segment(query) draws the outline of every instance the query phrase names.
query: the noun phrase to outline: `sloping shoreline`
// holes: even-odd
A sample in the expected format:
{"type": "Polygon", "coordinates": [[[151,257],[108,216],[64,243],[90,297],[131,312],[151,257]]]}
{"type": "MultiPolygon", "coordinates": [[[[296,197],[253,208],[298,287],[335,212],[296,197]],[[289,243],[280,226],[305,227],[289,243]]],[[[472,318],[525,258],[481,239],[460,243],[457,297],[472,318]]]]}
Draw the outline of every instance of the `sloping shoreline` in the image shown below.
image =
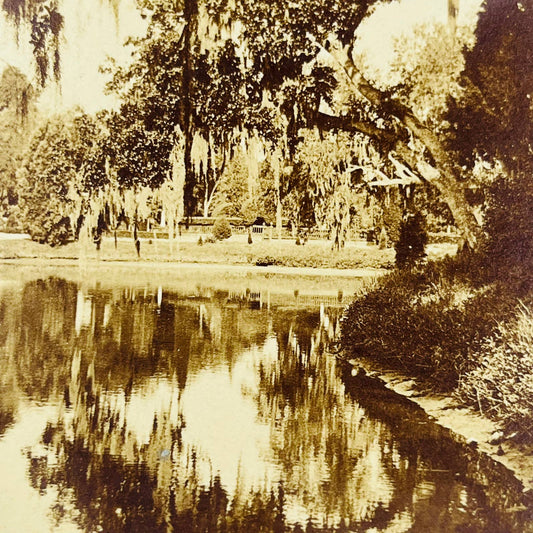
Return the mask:
{"type": "Polygon", "coordinates": [[[364,372],[369,376],[382,382],[385,387],[402,396],[407,398],[420,407],[438,424],[448,429],[469,443],[475,444],[479,450],[506,467],[522,483],[524,493],[533,494],[533,448],[518,445],[511,441],[502,439],[499,425],[494,421],[483,416],[478,412],[470,408],[463,407],[448,395],[438,394],[420,389],[415,379],[402,375],[398,372],[379,366],[373,361],[362,358],[348,360],[348,364],[352,367],[352,373],[364,372]]]}
{"type": "Polygon", "coordinates": [[[342,269],[336,268],[285,266],[274,265],[262,266],[216,262],[205,262],[146,260],[132,261],[128,259],[123,260],[115,259],[90,260],[83,262],[75,258],[66,257],[62,258],[13,257],[11,258],[0,258],[0,265],[30,267],[74,267],[90,269],[95,269],[104,266],[113,266],[140,269],[158,269],[163,270],[174,269],[199,269],[214,271],[229,271],[237,273],[264,273],[303,276],[325,276],[367,278],[376,277],[385,274],[389,270],[371,267],[351,268],[342,269]]]}

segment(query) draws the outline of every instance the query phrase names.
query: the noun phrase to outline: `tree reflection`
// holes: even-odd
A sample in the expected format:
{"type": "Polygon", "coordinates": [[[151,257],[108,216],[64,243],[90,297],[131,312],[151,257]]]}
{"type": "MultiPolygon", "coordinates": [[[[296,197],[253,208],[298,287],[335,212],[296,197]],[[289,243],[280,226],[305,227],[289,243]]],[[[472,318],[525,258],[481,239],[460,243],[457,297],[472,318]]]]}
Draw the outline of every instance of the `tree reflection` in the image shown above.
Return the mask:
{"type": "Polygon", "coordinates": [[[314,514],[328,517],[330,524],[341,522],[353,531],[485,531],[489,532],[522,531],[531,518],[531,511],[508,513],[509,501],[524,502],[521,486],[503,466],[478,453],[474,446],[458,444],[449,431],[432,423],[424,412],[371,378],[346,374],[342,381],[336,378],[335,361],[327,351],[332,318],[301,314],[291,321],[281,320],[274,325],[277,334],[278,356],[268,364],[260,363],[261,384],[257,398],[262,417],[273,422],[273,447],[284,467],[287,489],[298,501],[305,501],[314,514]],[[509,478],[503,489],[491,490],[487,475],[501,482],[503,477],[509,478]]]}
{"type": "MultiPolygon", "coordinates": [[[[47,454],[29,452],[29,472],[32,486],[41,492],[51,485],[58,487],[58,498],[54,511],[58,523],[66,517],[76,520],[86,531],[166,531],[173,527],[176,531],[250,531],[272,531],[280,521],[279,499],[271,493],[264,497],[262,491],[230,497],[216,475],[206,484],[200,482],[198,452],[192,447],[183,447],[181,431],[184,424],[179,406],[179,395],[185,386],[188,372],[207,364],[231,364],[233,358],[254,341],[264,339],[268,326],[262,317],[244,313],[211,305],[193,306],[169,300],[158,303],[149,295],[137,294],[126,290],[119,293],[87,292],[72,293],[61,320],[67,315],[72,318],[67,337],[62,339],[72,350],[68,365],[44,370],[54,373],[46,393],[56,393],[64,387],[64,405],[56,422],[48,424],[42,439],[47,454]],[[177,393],[176,402],[153,414],[151,434],[143,441],[125,416],[134,390],[144,386],[147,379],[159,373],[171,377],[172,387],[177,393]]],[[[49,328],[44,313],[35,313],[31,319],[40,322],[37,332],[49,328]]],[[[36,350],[29,355],[34,356],[43,348],[42,337],[36,335],[32,340],[36,350]]],[[[22,335],[18,340],[17,353],[22,349],[24,340],[22,335]]],[[[50,295],[37,294],[37,300],[50,299],[50,295]]],[[[29,286],[27,290],[34,293],[42,287],[29,286]]],[[[52,281],[45,289],[56,291],[52,281]]]]}
{"type": "MultiPolygon", "coordinates": [[[[469,446],[455,443],[450,434],[434,425],[417,410],[365,376],[340,376],[335,359],[327,352],[339,326],[340,310],[250,309],[248,301],[239,302],[220,291],[190,299],[169,293],[130,288],[105,290],[51,279],[25,285],[21,297],[3,295],[0,301],[0,339],[4,364],[0,401],[0,431],[13,422],[21,396],[57,404],[57,415],[47,422],[40,445],[27,451],[29,483],[37,492],[56,494],[53,512],[56,522],[75,521],[83,531],[128,532],[203,532],[450,531],[527,532],[527,512],[506,513],[504,509],[522,502],[521,490],[505,473],[469,446]],[[211,408],[221,404],[219,425],[205,433],[192,431],[195,401],[211,408]],[[229,431],[240,431],[231,442],[249,438],[248,448],[223,450],[234,459],[225,464],[212,455],[208,437],[221,446],[229,431]],[[252,412],[234,430],[227,409],[237,406],[215,396],[227,391],[252,412]],[[254,477],[245,472],[251,461],[237,455],[252,450],[262,460],[254,477]],[[489,486],[492,479],[499,480],[494,489],[489,486]]],[[[200,420],[200,425],[213,423],[213,416],[200,420]]]]}
{"type": "MultiPolygon", "coordinates": [[[[335,361],[326,351],[327,343],[332,340],[330,326],[338,320],[339,316],[325,317],[316,313],[298,316],[291,320],[281,318],[275,325],[278,350],[277,357],[268,364],[260,365],[261,384],[258,397],[261,412],[265,419],[273,421],[274,450],[284,468],[287,490],[293,499],[301,502],[309,514],[306,518],[324,522],[327,527],[342,523],[359,531],[386,525],[398,515],[387,511],[396,478],[386,471],[387,454],[395,453],[394,447],[388,447],[389,436],[388,429],[380,423],[368,418],[359,406],[346,400],[342,384],[336,375],[335,361]]],[[[409,471],[409,463],[401,462],[402,471],[409,471]]],[[[397,490],[406,490],[403,485],[397,490]]]]}
{"type": "Polygon", "coordinates": [[[478,451],[475,443],[469,444],[454,437],[451,431],[432,422],[422,409],[406,398],[400,397],[388,389],[380,382],[363,374],[352,376],[344,366],[344,380],[349,395],[368,412],[369,416],[384,423],[390,428],[393,439],[399,443],[400,453],[409,457],[417,464],[418,478],[423,471],[426,483],[431,483],[431,491],[425,491],[428,498],[416,501],[414,507],[415,531],[425,531],[428,526],[445,531],[483,531],[502,533],[506,531],[531,531],[531,504],[523,492],[523,486],[504,466],[478,451]],[[436,504],[441,505],[447,501],[447,507],[443,507],[437,519],[429,510],[436,504]],[[523,511],[514,513],[508,513],[509,502],[523,511]]]}

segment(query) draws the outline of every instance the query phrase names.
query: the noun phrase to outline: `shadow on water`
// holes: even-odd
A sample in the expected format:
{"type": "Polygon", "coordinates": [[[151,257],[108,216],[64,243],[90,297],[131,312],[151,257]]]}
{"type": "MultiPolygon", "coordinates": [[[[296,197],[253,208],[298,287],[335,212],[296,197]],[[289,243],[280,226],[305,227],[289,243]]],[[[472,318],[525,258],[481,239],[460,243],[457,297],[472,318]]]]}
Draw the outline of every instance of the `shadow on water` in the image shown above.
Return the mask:
{"type": "MultiPolygon", "coordinates": [[[[457,436],[450,430],[437,424],[418,406],[408,399],[386,388],[382,381],[359,372],[354,375],[348,365],[342,365],[341,373],[349,395],[366,410],[369,416],[386,424],[390,429],[392,437],[399,443],[401,454],[409,458],[419,471],[426,472],[435,489],[431,499],[435,501],[449,501],[447,512],[441,516],[425,513],[415,513],[416,517],[411,531],[441,531],[447,521],[449,531],[484,531],[496,533],[510,531],[531,531],[533,527],[533,502],[530,496],[524,494],[522,485],[505,466],[479,451],[475,442],[469,443],[457,436]],[[451,528],[457,514],[464,516],[463,521],[451,528]],[[458,485],[466,487],[467,491],[455,495],[458,485]]],[[[416,479],[412,477],[407,482],[412,486],[416,479]]],[[[394,506],[389,506],[389,513],[393,510],[394,506]]],[[[408,488],[403,494],[409,494],[408,488]]]]}
{"type": "MultiPolygon", "coordinates": [[[[81,286],[57,278],[28,283],[20,290],[0,295],[0,345],[2,354],[0,416],[0,450],[38,406],[37,438],[24,444],[26,482],[33,492],[50,499],[46,519],[54,527],[70,525],[71,530],[117,532],[383,532],[387,531],[515,533],[533,531],[531,511],[516,480],[504,468],[431,421],[422,410],[366,376],[353,376],[328,353],[328,344],[336,335],[342,310],[338,307],[291,308],[260,302],[243,288],[240,298],[226,291],[206,290],[192,298],[161,290],[153,292],[140,288],[81,286]]],[[[1,492],[9,490],[10,478],[0,480],[1,492]]]]}

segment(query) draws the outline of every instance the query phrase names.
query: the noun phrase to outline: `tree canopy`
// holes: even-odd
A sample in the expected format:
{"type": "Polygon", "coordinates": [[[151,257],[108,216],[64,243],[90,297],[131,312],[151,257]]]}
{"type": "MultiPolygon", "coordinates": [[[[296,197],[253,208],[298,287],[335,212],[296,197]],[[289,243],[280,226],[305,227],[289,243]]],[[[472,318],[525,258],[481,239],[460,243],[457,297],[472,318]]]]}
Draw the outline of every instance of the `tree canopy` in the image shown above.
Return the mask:
{"type": "Polygon", "coordinates": [[[35,91],[26,76],[14,67],[9,67],[4,70],[0,79],[0,202],[1,216],[9,217],[13,208],[17,203],[16,173],[21,163],[31,135],[35,113],[34,105],[35,91]]]}
{"type": "MultiPolygon", "coordinates": [[[[172,2],[139,0],[139,9],[149,22],[146,36],[132,41],[133,63],[127,68],[110,67],[114,74],[109,88],[120,96],[122,105],[109,124],[114,146],[107,154],[124,186],[139,184],[157,187],[169,180],[178,157],[184,172],[184,203],[188,216],[211,204],[228,163],[240,145],[251,158],[258,139],[270,157],[279,158],[280,180],[288,178],[300,144],[306,142],[306,131],[331,132],[335,140],[342,133],[365,136],[382,158],[376,170],[390,174],[415,176],[441,195],[466,243],[474,248],[482,239],[483,221],[480,215],[489,203],[486,188],[500,163],[502,176],[524,176],[531,163],[531,89],[532,9],[526,2],[484,0],[474,33],[456,23],[458,2],[449,0],[449,24],[419,29],[396,42],[396,56],[386,83],[375,78],[365,69],[365,57],[358,52],[359,30],[379,5],[375,0],[297,0],[287,1],[225,0],[183,0],[172,2]]],[[[62,23],[57,5],[51,0],[4,1],[3,8],[16,20],[32,20],[42,12],[42,32],[51,43],[59,34],[62,23]]],[[[351,155],[346,167],[362,167],[357,154],[351,155]]],[[[283,186],[279,183],[274,187],[280,207],[283,186]]],[[[41,83],[46,78],[46,64],[42,58],[41,83]]]]}
{"type": "Polygon", "coordinates": [[[105,183],[105,164],[99,141],[102,137],[100,124],[85,114],[77,113],[67,118],[62,116],[46,122],[33,137],[23,164],[19,172],[19,187],[20,203],[27,230],[34,240],[53,244],[63,244],[72,239],[78,228],[79,217],[88,211],[86,204],[90,196],[105,183]]]}

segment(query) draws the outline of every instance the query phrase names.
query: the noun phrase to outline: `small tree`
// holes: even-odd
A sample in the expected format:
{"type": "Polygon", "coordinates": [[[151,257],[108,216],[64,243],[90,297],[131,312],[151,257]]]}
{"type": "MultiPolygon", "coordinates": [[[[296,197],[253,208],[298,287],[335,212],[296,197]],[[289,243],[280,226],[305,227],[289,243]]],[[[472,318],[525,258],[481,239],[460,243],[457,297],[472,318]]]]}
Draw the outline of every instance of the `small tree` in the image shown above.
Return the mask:
{"type": "Polygon", "coordinates": [[[79,115],[58,117],[48,122],[34,135],[19,174],[18,186],[22,221],[33,240],[54,245],[66,243],[75,236],[74,226],[79,218],[86,215],[88,198],[104,184],[105,178],[104,162],[98,144],[101,132],[99,123],[87,115],[79,115]]]}
{"type": "Polygon", "coordinates": [[[18,195],[16,179],[16,173],[22,164],[24,153],[28,146],[31,139],[31,133],[35,117],[35,92],[25,75],[12,66],[7,66],[0,77],[0,215],[8,220],[7,226],[14,228],[20,227],[18,203],[18,195]]]}
{"type": "Polygon", "coordinates": [[[428,239],[423,218],[418,212],[414,214],[408,214],[402,222],[400,229],[399,239],[395,245],[396,257],[396,265],[401,269],[414,267],[420,261],[426,257],[425,249],[428,239]]]}

